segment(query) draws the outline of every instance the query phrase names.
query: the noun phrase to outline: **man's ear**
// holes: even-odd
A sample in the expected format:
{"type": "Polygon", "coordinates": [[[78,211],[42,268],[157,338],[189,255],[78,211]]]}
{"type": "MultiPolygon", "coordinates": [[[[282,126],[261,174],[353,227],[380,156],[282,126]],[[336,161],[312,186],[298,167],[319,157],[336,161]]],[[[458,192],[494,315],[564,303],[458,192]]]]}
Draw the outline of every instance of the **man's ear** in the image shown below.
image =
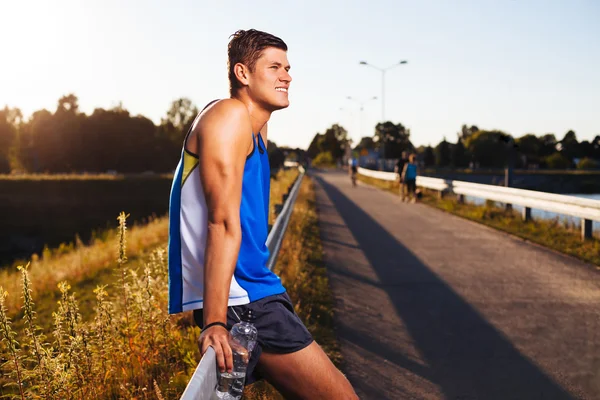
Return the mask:
{"type": "Polygon", "coordinates": [[[246,86],[249,84],[248,73],[248,69],[245,65],[241,63],[237,63],[234,67],[234,73],[236,77],[240,82],[242,85],[246,86]]]}

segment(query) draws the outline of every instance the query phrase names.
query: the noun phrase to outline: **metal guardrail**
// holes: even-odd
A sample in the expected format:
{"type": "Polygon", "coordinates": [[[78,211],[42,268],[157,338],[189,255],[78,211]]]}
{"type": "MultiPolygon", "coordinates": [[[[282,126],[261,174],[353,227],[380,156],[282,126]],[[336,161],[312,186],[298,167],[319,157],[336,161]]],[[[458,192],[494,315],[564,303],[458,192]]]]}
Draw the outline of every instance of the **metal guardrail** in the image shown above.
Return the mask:
{"type": "MultiPolygon", "coordinates": [[[[200,361],[185,390],[182,395],[181,400],[218,400],[215,394],[215,390],[217,383],[217,373],[216,356],[212,347],[209,347],[200,361]]],[[[270,270],[274,267],[294,206],[305,172],[303,167],[299,166],[299,174],[295,182],[292,186],[289,192],[282,209],[269,233],[266,243],[270,252],[270,256],[267,265],[270,270]]]]}
{"type": "MultiPolygon", "coordinates": [[[[600,221],[600,201],[550,193],[499,186],[419,176],[417,180],[417,186],[438,191],[442,195],[446,193],[451,193],[459,196],[459,201],[464,201],[464,196],[471,196],[496,201],[510,205],[514,204],[523,206],[522,218],[528,221],[531,217],[531,209],[538,209],[581,218],[581,231],[582,239],[592,238],[592,221],[600,221]]],[[[358,172],[365,176],[388,181],[398,180],[398,174],[389,172],[375,171],[359,168],[358,172]]]]}

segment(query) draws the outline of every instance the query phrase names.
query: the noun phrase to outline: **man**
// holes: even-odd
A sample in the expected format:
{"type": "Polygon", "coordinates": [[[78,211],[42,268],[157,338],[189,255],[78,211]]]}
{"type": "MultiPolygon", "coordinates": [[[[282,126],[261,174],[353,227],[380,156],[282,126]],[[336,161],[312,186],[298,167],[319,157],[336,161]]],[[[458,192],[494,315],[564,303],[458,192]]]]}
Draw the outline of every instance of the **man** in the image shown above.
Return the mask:
{"type": "Polygon", "coordinates": [[[399,180],[399,190],[402,201],[404,201],[404,199],[406,195],[406,185],[402,178],[402,173],[404,169],[404,167],[407,161],[407,152],[403,151],[395,167],[395,171],[394,172],[398,174],[399,180]]]}
{"type": "Polygon", "coordinates": [[[193,310],[196,323],[203,328],[199,343],[202,355],[210,345],[215,350],[218,367],[222,372],[231,371],[233,364],[231,348],[228,343],[228,328],[239,321],[241,314],[250,309],[254,312],[259,341],[249,361],[246,379],[247,385],[263,377],[276,387],[286,398],[303,399],[357,399],[350,384],[315,342],[296,314],[284,287],[277,276],[267,269],[268,250],[266,246],[268,223],[270,171],[267,151],[267,123],[273,111],[289,107],[288,92],[291,82],[286,43],[271,34],[254,30],[240,30],[233,35],[228,47],[230,98],[210,103],[196,118],[185,139],[182,157],[175,175],[171,192],[169,254],[169,313],[193,310]]]}
{"type": "Polygon", "coordinates": [[[414,203],[417,201],[416,186],[416,181],[418,173],[418,167],[416,163],[416,155],[412,153],[409,157],[408,163],[405,164],[401,174],[401,180],[404,184],[406,188],[406,197],[403,196],[403,200],[410,201],[414,203]]]}
{"type": "Polygon", "coordinates": [[[356,187],[357,163],[358,164],[356,159],[354,158],[350,158],[349,161],[349,170],[353,187],[356,187]]]}

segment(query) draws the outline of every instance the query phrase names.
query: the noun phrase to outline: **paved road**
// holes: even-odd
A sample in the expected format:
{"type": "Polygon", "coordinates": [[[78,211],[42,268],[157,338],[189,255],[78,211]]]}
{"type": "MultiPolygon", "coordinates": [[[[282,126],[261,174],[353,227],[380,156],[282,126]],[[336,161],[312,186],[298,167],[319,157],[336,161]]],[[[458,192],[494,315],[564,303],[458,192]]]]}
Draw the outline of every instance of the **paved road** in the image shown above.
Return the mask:
{"type": "Polygon", "coordinates": [[[396,196],[365,185],[353,189],[345,173],[315,173],[317,200],[324,251],[335,301],[335,320],[345,362],[343,369],[362,399],[525,399],[600,399],[600,276],[589,265],[480,225],[419,204],[403,204],[396,196]]]}

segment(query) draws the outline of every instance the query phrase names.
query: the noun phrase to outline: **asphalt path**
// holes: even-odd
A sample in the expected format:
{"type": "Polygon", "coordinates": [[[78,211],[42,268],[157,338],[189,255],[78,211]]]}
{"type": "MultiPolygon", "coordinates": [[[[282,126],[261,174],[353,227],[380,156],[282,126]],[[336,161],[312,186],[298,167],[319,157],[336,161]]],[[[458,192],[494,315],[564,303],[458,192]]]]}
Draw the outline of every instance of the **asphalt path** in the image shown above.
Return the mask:
{"type": "Polygon", "coordinates": [[[590,265],[484,226],[421,204],[403,204],[397,196],[360,183],[354,189],[347,174],[339,172],[315,172],[317,203],[325,260],[335,301],[335,324],[344,359],[343,370],[362,399],[600,399],[600,274],[590,265]]]}

